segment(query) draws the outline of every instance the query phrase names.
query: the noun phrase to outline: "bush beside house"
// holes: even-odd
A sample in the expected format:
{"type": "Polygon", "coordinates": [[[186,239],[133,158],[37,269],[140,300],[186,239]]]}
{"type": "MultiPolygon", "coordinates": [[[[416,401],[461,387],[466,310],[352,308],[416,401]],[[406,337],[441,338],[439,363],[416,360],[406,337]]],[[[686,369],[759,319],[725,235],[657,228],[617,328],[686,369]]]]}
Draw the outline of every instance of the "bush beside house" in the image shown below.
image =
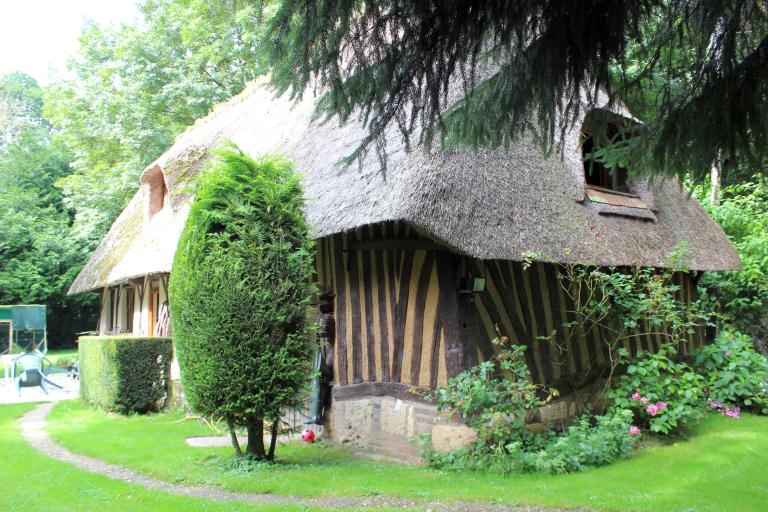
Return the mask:
{"type": "Polygon", "coordinates": [[[160,408],[168,393],[173,346],[170,338],[151,337],[101,336],[79,338],[80,390],[82,398],[92,404],[107,410],[124,414],[148,412],[160,408]]]}
{"type": "Polygon", "coordinates": [[[287,160],[271,156],[253,160],[234,146],[218,152],[213,166],[199,179],[194,202],[176,252],[170,283],[171,318],[185,394],[192,408],[203,414],[222,417],[228,425],[236,454],[242,455],[234,429],[245,426],[248,434],[247,456],[261,460],[273,460],[281,413],[301,399],[309,378],[313,345],[306,321],[306,308],[314,291],[312,280],[313,248],[303,214],[303,197],[300,180],[287,160]],[[263,430],[271,430],[272,439],[268,451],[264,445],[263,430]]]}

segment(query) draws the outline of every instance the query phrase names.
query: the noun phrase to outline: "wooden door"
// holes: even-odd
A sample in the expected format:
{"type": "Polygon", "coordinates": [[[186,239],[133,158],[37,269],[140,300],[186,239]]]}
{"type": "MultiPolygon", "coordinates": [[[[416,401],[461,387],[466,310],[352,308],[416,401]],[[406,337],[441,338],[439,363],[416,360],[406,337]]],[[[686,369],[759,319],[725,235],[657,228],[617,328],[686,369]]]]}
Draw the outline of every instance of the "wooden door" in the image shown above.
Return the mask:
{"type": "Polygon", "coordinates": [[[159,289],[152,288],[150,291],[149,315],[150,313],[149,322],[149,327],[148,336],[155,336],[155,330],[156,324],[158,320],[160,303],[160,296],[159,289]]]}

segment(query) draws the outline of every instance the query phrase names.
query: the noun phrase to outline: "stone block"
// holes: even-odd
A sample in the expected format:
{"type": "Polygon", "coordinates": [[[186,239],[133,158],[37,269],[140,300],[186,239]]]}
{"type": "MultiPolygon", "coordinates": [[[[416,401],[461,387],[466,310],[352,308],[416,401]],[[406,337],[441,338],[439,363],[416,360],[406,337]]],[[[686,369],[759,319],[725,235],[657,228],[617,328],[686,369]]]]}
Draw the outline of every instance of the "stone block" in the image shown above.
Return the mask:
{"type": "Polygon", "coordinates": [[[529,432],[536,434],[545,434],[548,430],[546,426],[544,424],[540,423],[532,423],[530,424],[526,424],[525,427],[529,432]]]}
{"type": "Polygon", "coordinates": [[[415,413],[414,406],[400,399],[389,397],[381,399],[380,406],[380,428],[382,432],[403,436],[409,438],[413,436],[415,431],[415,413]]]}
{"type": "Polygon", "coordinates": [[[468,446],[477,440],[477,434],[475,430],[465,425],[453,424],[454,425],[438,423],[432,427],[432,445],[435,450],[440,453],[444,453],[468,446]]]}
{"type": "Polygon", "coordinates": [[[343,420],[333,427],[340,429],[338,433],[340,442],[350,444],[361,447],[366,447],[370,441],[373,432],[372,425],[372,421],[374,405],[373,400],[369,399],[365,399],[346,402],[342,412],[343,420]]]}
{"type": "Polygon", "coordinates": [[[570,400],[565,399],[561,399],[545,406],[540,409],[540,421],[545,424],[554,423],[561,423],[569,419],[570,400]]]}

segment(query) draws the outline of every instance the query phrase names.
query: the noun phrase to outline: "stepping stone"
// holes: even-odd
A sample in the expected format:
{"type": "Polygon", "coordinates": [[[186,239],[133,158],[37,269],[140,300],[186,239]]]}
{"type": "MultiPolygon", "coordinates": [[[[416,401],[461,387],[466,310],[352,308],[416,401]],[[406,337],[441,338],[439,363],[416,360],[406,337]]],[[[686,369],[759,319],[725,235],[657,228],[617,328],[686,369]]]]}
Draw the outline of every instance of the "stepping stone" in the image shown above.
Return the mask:
{"type": "MultiPolygon", "coordinates": [[[[201,436],[199,437],[194,437],[186,438],[186,444],[192,447],[202,448],[231,446],[231,438],[228,436],[201,436]]],[[[278,436],[278,443],[284,443],[297,440],[300,438],[300,433],[278,436]]],[[[246,447],[248,440],[247,436],[238,436],[238,441],[241,447],[246,447]]],[[[270,436],[265,435],[265,445],[269,446],[270,436]]]]}

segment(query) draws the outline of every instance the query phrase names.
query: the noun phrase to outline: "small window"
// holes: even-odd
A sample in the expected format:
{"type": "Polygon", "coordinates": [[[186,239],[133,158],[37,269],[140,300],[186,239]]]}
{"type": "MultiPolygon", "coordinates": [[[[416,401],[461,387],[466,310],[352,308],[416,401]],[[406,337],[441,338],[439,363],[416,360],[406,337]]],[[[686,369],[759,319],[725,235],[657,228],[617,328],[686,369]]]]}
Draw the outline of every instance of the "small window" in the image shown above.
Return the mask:
{"type": "Polygon", "coordinates": [[[611,123],[607,125],[607,132],[606,137],[595,137],[594,133],[586,130],[582,132],[582,156],[585,178],[587,185],[613,191],[628,193],[629,191],[627,180],[627,169],[620,167],[616,167],[610,168],[601,162],[594,160],[592,156],[593,151],[599,148],[598,141],[606,140],[612,142],[622,135],[619,129],[615,124],[611,123]]]}

